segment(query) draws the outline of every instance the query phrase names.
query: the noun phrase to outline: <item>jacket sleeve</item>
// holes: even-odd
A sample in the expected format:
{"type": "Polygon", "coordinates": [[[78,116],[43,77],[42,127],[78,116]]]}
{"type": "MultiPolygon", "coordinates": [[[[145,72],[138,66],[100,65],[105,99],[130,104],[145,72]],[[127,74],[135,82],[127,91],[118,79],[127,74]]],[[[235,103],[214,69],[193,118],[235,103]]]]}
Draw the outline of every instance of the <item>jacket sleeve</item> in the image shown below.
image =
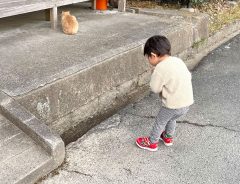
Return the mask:
{"type": "Polygon", "coordinates": [[[155,70],[154,70],[153,74],[152,74],[150,82],[150,86],[151,90],[155,93],[158,93],[162,92],[162,89],[165,84],[164,74],[163,73],[161,74],[155,70]]]}

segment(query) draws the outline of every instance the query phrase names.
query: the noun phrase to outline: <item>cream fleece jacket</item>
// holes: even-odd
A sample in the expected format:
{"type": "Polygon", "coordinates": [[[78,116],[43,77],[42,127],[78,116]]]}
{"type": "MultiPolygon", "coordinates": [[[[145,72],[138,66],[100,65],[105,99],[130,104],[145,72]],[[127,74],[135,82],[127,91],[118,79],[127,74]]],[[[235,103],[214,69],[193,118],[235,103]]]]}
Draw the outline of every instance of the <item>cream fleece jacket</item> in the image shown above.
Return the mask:
{"type": "Polygon", "coordinates": [[[171,109],[176,109],[189,106],[193,104],[194,102],[193,98],[193,94],[191,78],[191,74],[187,68],[184,62],[179,58],[170,56],[164,60],[159,63],[155,68],[151,77],[150,85],[151,89],[154,93],[162,93],[162,100],[163,106],[164,106],[171,109]]]}

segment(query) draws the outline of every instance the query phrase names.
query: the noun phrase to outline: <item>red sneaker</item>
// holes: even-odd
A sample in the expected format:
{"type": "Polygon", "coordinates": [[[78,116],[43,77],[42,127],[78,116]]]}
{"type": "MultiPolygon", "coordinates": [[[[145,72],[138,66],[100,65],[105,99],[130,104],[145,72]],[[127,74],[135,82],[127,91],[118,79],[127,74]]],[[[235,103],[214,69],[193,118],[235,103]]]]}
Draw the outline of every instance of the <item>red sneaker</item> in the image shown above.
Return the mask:
{"type": "Polygon", "coordinates": [[[151,143],[149,139],[149,137],[140,137],[136,139],[136,142],[137,146],[143,149],[145,149],[151,151],[157,151],[158,147],[158,143],[151,143]]]}
{"type": "Polygon", "coordinates": [[[165,131],[161,134],[160,138],[166,146],[172,146],[173,144],[173,137],[168,134],[167,135],[165,131]]]}

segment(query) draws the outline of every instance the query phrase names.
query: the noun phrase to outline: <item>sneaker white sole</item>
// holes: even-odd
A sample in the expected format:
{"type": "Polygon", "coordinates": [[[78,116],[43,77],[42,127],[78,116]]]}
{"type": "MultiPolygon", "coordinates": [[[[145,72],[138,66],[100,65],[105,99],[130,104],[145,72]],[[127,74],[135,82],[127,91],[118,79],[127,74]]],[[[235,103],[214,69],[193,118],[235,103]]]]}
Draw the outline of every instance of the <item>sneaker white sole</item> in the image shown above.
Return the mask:
{"type": "Polygon", "coordinates": [[[167,146],[172,146],[174,144],[172,143],[165,143],[161,137],[159,140],[163,141],[164,145],[167,146]]]}
{"type": "Polygon", "coordinates": [[[164,145],[167,146],[172,146],[174,144],[172,143],[165,143],[163,140],[164,145]]]}
{"type": "Polygon", "coordinates": [[[136,140],[136,142],[137,146],[141,148],[146,150],[151,151],[153,152],[158,150],[158,148],[154,148],[154,149],[146,147],[144,147],[138,144],[136,140]]]}

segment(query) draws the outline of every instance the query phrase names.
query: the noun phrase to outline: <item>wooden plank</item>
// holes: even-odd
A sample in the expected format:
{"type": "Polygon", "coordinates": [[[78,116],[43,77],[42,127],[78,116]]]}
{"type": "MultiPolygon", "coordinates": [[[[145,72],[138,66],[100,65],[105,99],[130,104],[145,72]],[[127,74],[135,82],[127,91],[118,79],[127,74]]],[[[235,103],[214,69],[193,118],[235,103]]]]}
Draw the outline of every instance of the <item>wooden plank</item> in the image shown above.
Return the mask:
{"type": "Polygon", "coordinates": [[[1,0],[0,3],[1,6],[5,4],[13,3],[17,3],[26,2],[26,0],[9,0],[11,1],[7,0],[1,0]]]}
{"type": "MultiPolygon", "coordinates": [[[[42,10],[54,8],[56,6],[61,6],[71,4],[89,1],[87,0],[44,0],[46,1],[36,0],[31,1],[29,0],[11,0],[9,1],[5,0],[1,0],[0,5],[0,18],[16,15],[21,14],[37,11],[42,10]]],[[[97,0],[93,0],[95,1],[97,0]]]]}
{"type": "Polygon", "coordinates": [[[19,0],[17,1],[13,1],[3,2],[5,3],[1,2],[0,5],[0,7],[6,9],[10,9],[14,7],[20,8],[24,7],[23,8],[26,6],[31,6],[37,4],[51,4],[49,5],[53,6],[54,2],[45,0],[45,1],[36,0],[34,1],[19,0]]]}
{"type": "MultiPolygon", "coordinates": [[[[58,23],[57,14],[57,7],[60,6],[71,4],[89,1],[87,0],[1,0],[0,3],[0,18],[17,15],[32,12],[42,10],[46,10],[45,12],[49,11],[46,9],[50,9],[50,13],[51,27],[55,30],[57,27],[57,21],[58,23]]],[[[95,5],[96,4],[96,0],[93,0],[93,5],[95,5]]],[[[47,14],[46,12],[46,16],[48,16],[47,14]]]]}
{"type": "Polygon", "coordinates": [[[29,1],[28,4],[24,3],[16,4],[8,4],[8,6],[1,6],[0,11],[0,18],[5,17],[21,14],[26,13],[42,10],[46,9],[50,9],[50,8],[54,7],[54,3],[50,1],[47,2],[41,1],[37,2],[34,2],[34,4],[29,4],[29,1]]]}
{"type": "Polygon", "coordinates": [[[83,2],[86,2],[90,0],[55,0],[55,5],[58,6],[62,6],[72,4],[83,2]]]}

